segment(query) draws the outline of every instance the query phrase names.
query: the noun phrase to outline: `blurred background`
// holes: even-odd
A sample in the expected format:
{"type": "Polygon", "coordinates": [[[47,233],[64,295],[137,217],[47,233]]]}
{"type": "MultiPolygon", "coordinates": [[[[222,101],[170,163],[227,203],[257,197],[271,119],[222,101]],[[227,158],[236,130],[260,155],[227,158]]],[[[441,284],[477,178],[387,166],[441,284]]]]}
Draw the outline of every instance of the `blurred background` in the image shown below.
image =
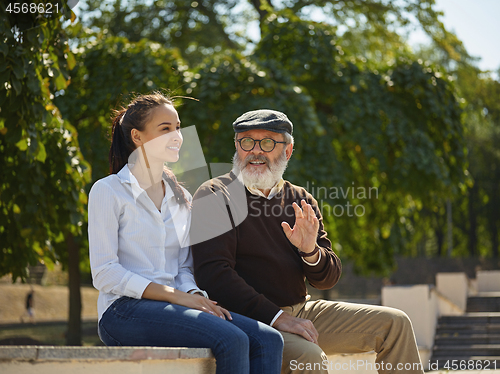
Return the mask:
{"type": "MultiPolygon", "coordinates": [[[[35,285],[35,306],[40,320],[67,320],[67,331],[61,344],[82,345],[82,321],[95,319],[96,291],[91,288],[87,235],[87,195],[93,182],[109,174],[108,156],[112,110],[127,104],[133,95],[159,90],[181,98],[175,99],[183,126],[196,126],[206,163],[229,163],[234,152],[232,122],[243,112],[264,107],[285,112],[294,124],[295,148],[285,178],[308,189],[317,198],[333,248],[344,262],[344,275],[336,287],[320,296],[341,299],[378,299],[381,284],[433,283],[436,271],[464,271],[472,278],[477,270],[499,269],[500,211],[500,32],[498,22],[500,3],[494,0],[195,0],[88,0],[52,2],[60,6],[60,14],[13,11],[9,1],[0,4],[0,248],[0,323],[19,321],[30,285],[35,285]],[[52,315],[41,301],[51,287],[60,287],[62,296],[52,296],[52,315]]],[[[187,178],[185,186],[193,192],[196,188],[187,178]]]]}

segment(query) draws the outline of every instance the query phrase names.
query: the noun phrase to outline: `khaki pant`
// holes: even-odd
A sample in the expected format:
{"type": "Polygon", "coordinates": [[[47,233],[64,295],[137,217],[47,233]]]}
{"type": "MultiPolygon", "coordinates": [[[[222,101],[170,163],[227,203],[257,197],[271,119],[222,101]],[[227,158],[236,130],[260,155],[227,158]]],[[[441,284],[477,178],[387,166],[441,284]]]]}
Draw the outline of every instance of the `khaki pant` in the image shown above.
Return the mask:
{"type": "Polygon", "coordinates": [[[316,300],[282,308],[284,312],[296,317],[311,320],[319,334],[319,346],[296,334],[281,332],[285,341],[283,357],[282,374],[312,373],[323,374],[328,373],[327,355],[342,353],[359,353],[373,351],[377,354],[376,363],[380,373],[423,373],[423,367],[418,365],[421,361],[419,356],[411,322],[405,313],[394,308],[321,300],[316,300]],[[407,368],[411,366],[412,370],[405,370],[405,363],[407,368]]]}

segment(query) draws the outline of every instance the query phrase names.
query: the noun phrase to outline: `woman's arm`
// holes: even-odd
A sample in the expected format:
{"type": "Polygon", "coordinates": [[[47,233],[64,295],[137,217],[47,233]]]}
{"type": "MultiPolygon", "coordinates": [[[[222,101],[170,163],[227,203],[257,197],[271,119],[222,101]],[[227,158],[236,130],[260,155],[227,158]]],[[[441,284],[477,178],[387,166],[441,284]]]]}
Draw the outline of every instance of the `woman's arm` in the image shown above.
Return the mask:
{"type": "Polygon", "coordinates": [[[196,284],[193,273],[193,261],[190,247],[185,247],[180,249],[179,253],[178,262],[178,271],[177,275],[175,279],[176,284],[176,288],[180,290],[185,292],[189,292],[189,290],[198,289],[198,287],[196,284]]]}
{"type": "Polygon", "coordinates": [[[150,282],[151,281],[133,272],[126,269],[120,264],[118,256],[118,242],[119,220],[122,208],[122,204],[113,188],[108,184],[108,180],[99,180],[93,186],[89,195],[88,216],[89,226],[88,230],[89,238],[89,252],[93,283],[96,289],[100,291],[139,299],[150,282]]]}
{"type": "Polygon", "coordinates": [[[152,282],[146,288],[142,296],[144,298],[154,300],[165,301],[174,304],[181,305],[186,307],[203,311],[219,317],[225,319],[225,315],[228,319],[232,320],[230,313],[225,309],[216,305],[217,302],[208,299],[200,295],[195,294],[195,295],[181,291],[169,286],[162,285],[152,282]]]}

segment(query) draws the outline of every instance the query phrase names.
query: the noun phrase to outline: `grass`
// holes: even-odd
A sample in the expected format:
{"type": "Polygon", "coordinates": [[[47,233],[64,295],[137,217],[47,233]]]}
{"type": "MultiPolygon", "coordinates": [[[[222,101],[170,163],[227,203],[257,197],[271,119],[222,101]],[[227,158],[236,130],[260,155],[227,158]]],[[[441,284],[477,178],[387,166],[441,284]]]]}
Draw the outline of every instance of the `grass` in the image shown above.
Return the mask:
{"type": "MultiPolygon", "coordinates": [[[[23,324],[13,324],[0,326],[0,341],[7,339],[11,339],[11,344],[18,344],[22,345],[29,344],[64,346],[67,327],[66,322],[41,322],[34,325],[29,323],[23,324]],[[29,340],[31,339],[37,341],[37,343],[29,340]]],[[[103,345],[97,334],[97,321],[84,321],[82,324],[82,345],[89,346],[103,345]]],[[[9,344],[9,342],[5,342],[4,344],[9,344]]]]}

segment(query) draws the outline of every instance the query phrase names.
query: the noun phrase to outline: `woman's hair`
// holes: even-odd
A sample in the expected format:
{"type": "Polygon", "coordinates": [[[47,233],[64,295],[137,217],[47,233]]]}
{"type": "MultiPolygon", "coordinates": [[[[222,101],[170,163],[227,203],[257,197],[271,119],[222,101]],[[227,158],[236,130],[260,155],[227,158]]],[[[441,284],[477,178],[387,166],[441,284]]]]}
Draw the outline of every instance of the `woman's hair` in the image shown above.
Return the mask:
{"type": "MultiPolygon", "coordinates": [[[[131,137],[131,130],[136,129],[144,132],[146,124],[154,109],[162,105],[173,105],[173,100],[159,92],[153,92],[152,94],[142,95],[136,97],[129,103],[127,107],[120,110],[115,110],[115,115],[112,121],[112,136],[109,154],[110,174],[116,174],[128,163],[129,157],[136,148],[131,137]]],[[[189,204],[180,185],[172,171],[164,166],[164,171],[167,177],[167,181],[172,189],[176,199],[179,204],[189,204]]]]}

